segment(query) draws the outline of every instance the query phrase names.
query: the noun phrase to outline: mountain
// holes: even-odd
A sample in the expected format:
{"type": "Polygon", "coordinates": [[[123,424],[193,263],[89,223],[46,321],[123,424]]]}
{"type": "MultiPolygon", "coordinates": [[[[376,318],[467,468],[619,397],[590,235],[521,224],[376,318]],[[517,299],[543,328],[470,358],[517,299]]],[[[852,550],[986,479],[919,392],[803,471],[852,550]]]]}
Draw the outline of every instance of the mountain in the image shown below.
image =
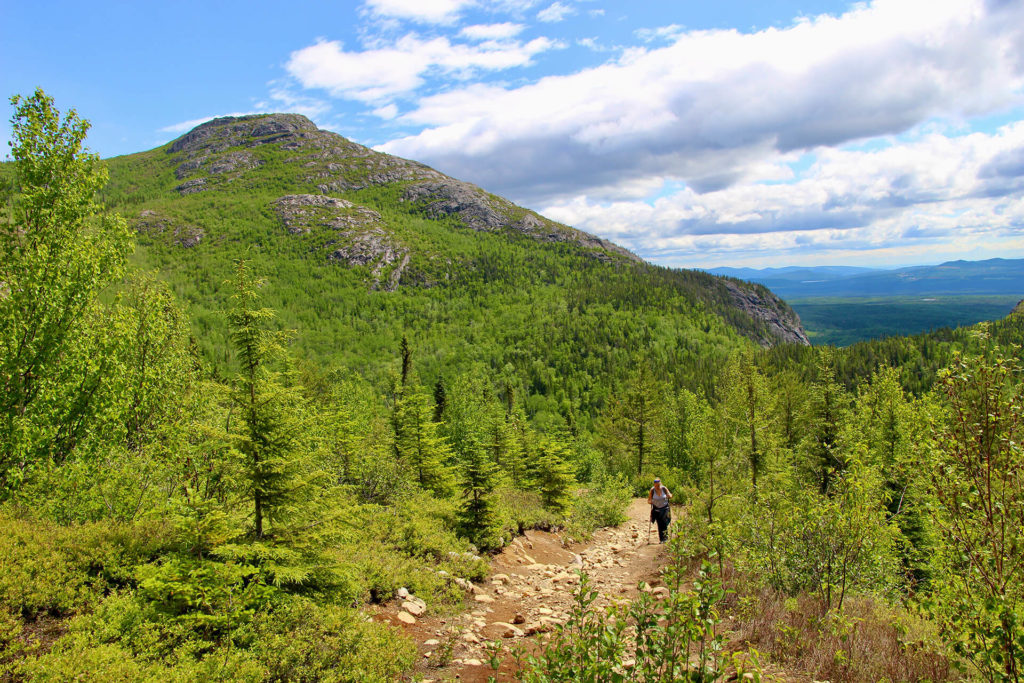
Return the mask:
{"type": "Polygon", "coordinates": [[[217,118],[157,149],[107,160],[110,178],[103,200],[127,218],[138,233],[137,265],[157,272],[189,306],[198,344],[209,358],[229,362],[223,313],[229,297],[225,284],[236,258],[247,257],[266,278],[263,298],[296,333],[295,344],[301,355],[382,378],[393,370],[399,342],[407,336],[425,382],[479,363],[522,376],[539,407],[562,412],[599,405],[611,390],[609,382],[643,356],[677,384],[711,386],[713,371],[730,351],[748,344],[809,343],[793,310],[765,288],[700,272],[656,267],[611,242],[561,224],[422,164],[377,152],[332,133],[293,113],[217,118]]]}
{"type": "Polygon", "coordinates": [[[979,261],[958,260],[931,266],[921,266],[888,270],[836,267],[745,269],[717,268],[707,272],[735,277],[764,285],[786,300],[814,297],[842,297],[972,295],[1024,295],[1024,259],[995,259],[979,261]]]}
{"type": "Polygon", "coordinates": [[[755,282],[769,281],[774,282],[792,282],[836,280],[878,271],[878,269],[848,266],[829,266],[809,267],[788,266],[784,267],[762,269],[722,267],[707,270],[707,272],[717,275],[755,282]]]}

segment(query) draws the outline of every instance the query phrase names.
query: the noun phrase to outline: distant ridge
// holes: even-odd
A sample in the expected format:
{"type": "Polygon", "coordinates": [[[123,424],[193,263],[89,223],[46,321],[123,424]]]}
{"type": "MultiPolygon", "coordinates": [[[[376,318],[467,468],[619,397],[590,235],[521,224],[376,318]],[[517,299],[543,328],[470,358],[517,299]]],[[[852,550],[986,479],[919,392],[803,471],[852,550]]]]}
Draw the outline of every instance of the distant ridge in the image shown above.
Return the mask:
{"type": "Polygon", "coordinates": [[[714,268],[706,272],[736,278],[764,285],[783,298],[796,299],[811,297],[843,297],[975,295],[1024,295],[1024,259],[993,258],[979,261],[955,260],[936,265],[886,270],[838,267],[797,267],[758,269],[734,268],[714,268]]]}

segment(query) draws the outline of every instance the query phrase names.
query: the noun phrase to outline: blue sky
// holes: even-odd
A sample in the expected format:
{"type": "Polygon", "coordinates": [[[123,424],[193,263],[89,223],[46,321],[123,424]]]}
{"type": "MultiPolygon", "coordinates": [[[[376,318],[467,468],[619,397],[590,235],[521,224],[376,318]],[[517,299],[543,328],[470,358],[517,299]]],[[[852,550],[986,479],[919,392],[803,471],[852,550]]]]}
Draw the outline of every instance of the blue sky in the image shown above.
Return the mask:
{"type": "Polygon", "coordinates": [[[0,2],[0,93],[30,93],[37,85],[93,123],[88,144],[104,157],[140,151],[162,144],[212,116],[265,111],[296,111],[355,141],[425,163],[584,230],[612,239],[656,263],[680,267],[814,265],[907,265],[961,258],[1024,257],[1024,4],[1014,0],[878,0],[860,3],[790,0],[696,2],[691,0],[364,0],[360,2],[0,2]]]}

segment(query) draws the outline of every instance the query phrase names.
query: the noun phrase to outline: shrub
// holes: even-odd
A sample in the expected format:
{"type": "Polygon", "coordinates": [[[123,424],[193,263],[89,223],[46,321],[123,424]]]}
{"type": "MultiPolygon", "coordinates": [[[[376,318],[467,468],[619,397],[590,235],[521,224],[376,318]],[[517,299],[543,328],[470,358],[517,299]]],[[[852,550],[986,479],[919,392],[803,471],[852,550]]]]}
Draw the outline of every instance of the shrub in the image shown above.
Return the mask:
{"type": "Polygon", "coordinates": [[[0,510],[0,598],[1,603],[29,618],[40,612],[48,612],[55,615],[67,614],[94,602],[107,590],[134,583],[134,569],[137,564],[148,561],[172,542],[165,526],[156,522],[141,522],[130,524],[108,522],[63,526],[41,520],[14,517],[9,511],[0,510]]]}
{"type": "Polygon", "coordinates": [[[580,539],[588,538],[595,529],[617,525],[627,520],[625,512],[631,501],[629,485],[622,476],[604,475],[596,481],[594,487],[589,490],[582,491],[573,499],[567,523],[570,536],[580,539]]]}
{"type": "Polygon", "coordinates": [[[670,591],[663,600],[657,600],[645,591],[627,607],[610,607],[603,614],[592,608],[598,594],[590,586],[587,575],[582,573],[573,608],[567,621],[537,655],[526,657],[527,666],[518,672],[518,678],[525,683],[552,683],[584,680],[601,681],[631,680],[646,683],[658,683],[683,680],[715,680],[719,674],[723,638],[719,631],[719,618],[716,605],[725,594],[711,564],[704,564],[690,591],[683,589],[685,567],[678,554],[665,572],[670,591]]]}

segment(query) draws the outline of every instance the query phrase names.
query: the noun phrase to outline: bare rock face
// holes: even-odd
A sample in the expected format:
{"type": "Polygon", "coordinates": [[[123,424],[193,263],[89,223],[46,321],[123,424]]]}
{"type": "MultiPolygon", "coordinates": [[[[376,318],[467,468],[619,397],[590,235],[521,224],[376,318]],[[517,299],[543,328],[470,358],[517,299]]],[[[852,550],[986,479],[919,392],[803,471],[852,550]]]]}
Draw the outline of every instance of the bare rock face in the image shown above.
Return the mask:
{"type": "Polygon", "coordinates": [[[584,232],[573,229],[542,217],[500,197],[488,193],[474,185],[444,177],[438,180],[411,185],[403,192],[402,201],[413,203],[429,217],[437,219],[453,216],[462,220],[466,227],[478,231],[496,232],[503,231],[520,234],[545,242],[572,242],[587,248],[611,252],[635,261],[641,260],[630,252],[610,242],[584,232]]]}
{"type": "Polygon", "coordinates": [[[370,268],[374,281],[373,287],[392,291],[400,285],[401,277],[411,259],[408,249],[399,243],[386,228],[380,214],[373,210],[339,198],[308,194],[304,195],[287,195],[276,200],[273,205],[286,229],[292,234],[309,234],[315,231],[328,230],[329,236],[323,246],[328,250],[327,260],[353,266],[362,266],[370,268]]]}
{"type": "Polygon", "coordinates": [[[810,342],[796,313],[767,289],[753,285],[741,286],[732,280],[724,280],[724,285],[728,291],[735,305],[755,319],[765,322],[770,335],[756,340],[765,348],[780,342],[809,346],[810,342]]]}
{"type": "Polygon", "coordinates": [[[187,181],[174,189],[181,195],[184,196],[206,190],[206,178],[198,178],[187,181]]]}
{"type": "Polygon", "coordinates": [[[195,158],[185,161],[178,166],[175,172],[177,179],[183,180],[197,171],[209,159],[209,155],[202,155],[195,158]]]}
{"type": "Polygon", "coordinates": [[[177,222],[152,210],[143,210],[133,224],[134,229],[141,234],[152,236],[165,235],[170,235],[174,244],[186,248],[190,248],[199,244],[205,236],[205,231],[197,226],[177,222]]]}
{"type": "Polygon", "coordinates": [[[263,164],[263,162],[257,159],[250,153],[246,151],[239,151],[225,154],[210,164],[209,171],[210,174],[219,174],[253,169],[263,164]]]}
{"type": "Polygon", "coordinates": [[[485,198],[484,193],[470,184],[451,179],[414,185],[406,189],[402,196],[402,200],[419,205],[421,210],[428,216],[435,219],[443,218],[454,215],[462,219],[466,226],[476,231],[492,231],[509,224],[508,220],[497,211],[495,206],[485,198]]]}
{"type": "Polygon", "coordinates": [[[379,213],[369,208],[357,205],[347,200],[319,195],[285,195],[274,202],[274,207],[286,228],[293,234],[310,232],[314,227],[319,226],[342,231],[383,226],[383,222],[379,213]]]}
{"type": "Polygon", "coordinates": [[[279,141],[284,137],[297,135],[303,132],[318,132],[314,123],[304,116],[296,114],[271,114],[236,117],[225,117],[211,120],[195,128],[174,142],[171,147],[170,153],[187,153],[190,157],[202,153],[219,153],[236,146],[251,145],[279,141]]]}

